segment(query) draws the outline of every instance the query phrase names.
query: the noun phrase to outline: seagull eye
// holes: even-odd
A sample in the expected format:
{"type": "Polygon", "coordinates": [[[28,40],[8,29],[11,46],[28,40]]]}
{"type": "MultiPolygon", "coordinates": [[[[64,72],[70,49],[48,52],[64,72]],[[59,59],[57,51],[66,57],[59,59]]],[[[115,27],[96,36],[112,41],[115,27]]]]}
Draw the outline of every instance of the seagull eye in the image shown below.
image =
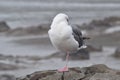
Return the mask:
{"type": "Polygon", "coordinates": [[[69,22],[69,20],[70,19],[66,18],[67,22],[69,22]]]}

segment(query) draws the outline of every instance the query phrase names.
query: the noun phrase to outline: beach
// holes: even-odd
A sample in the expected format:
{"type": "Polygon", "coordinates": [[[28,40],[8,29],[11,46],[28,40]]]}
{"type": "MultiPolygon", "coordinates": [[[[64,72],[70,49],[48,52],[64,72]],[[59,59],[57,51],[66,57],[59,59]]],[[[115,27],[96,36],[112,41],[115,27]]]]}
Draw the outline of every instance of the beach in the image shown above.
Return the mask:
{"type": "Polygon", "coordinates": [[[116,0],[100,0],[102,1],[94,0],[89,0],[91,1],[85,0],[78,0],[74,1],[70,0],[63,1],[65,0],[58,1],[60,0],[51,0],[53,1],[45,0],[10,0],[12,1],[6,0],[0,0],[0,22],[4,21],[9,27],[6,31],[0,32],[0,75],[12,75],[15,77],[26,76],[24,75],[30,74],[36,71],[53,70],[62,67],[61,63],[65,65],[64,56],[61,57],[57,56],[52,57],[50,56],[56,53],[61,54],[61,53],[54,48],[51,43],[47,32],[49,30],[53,17],[58,13],[64,13],[68,14],[69,17],[70,15],[70,23],[73,25],[77,25],[84,34],[85,36],[89,36],[92,38],[89,40],[85,43],[91,46],[92,44],[92,49],[90,48],[89,54],[89,58],[87,59],[70,60],[69,63],[69,67],[86,67],[97,64],[104,64],[113,69],[115,69],[120,70],[120,62],[119,58],[114,57],[115,52],[118,47],[119,50],[120,44],[120,1],[116,0]]]}

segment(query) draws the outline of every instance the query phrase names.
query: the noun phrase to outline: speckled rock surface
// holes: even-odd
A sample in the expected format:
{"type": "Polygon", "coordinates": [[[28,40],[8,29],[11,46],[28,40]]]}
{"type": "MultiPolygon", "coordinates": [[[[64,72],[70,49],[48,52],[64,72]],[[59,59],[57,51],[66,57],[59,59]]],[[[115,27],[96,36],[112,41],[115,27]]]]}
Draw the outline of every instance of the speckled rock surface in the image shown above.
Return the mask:
{"type": "Polygon", "coordinates": [[[59,72],[56,70],[39,71],[38,71],[31,74],[29,74],[24,77],[20,77],[15,80],[120,80],[120,74],[117,73],[120,73],[120,72],[119,70],[115,70],[111,69],[106,66],[102,64],[98,64],[100,65],[95,65],[88,67],[80,68],[78,67],[70,68],[68,72],[64,72],[64,76],[63,73],[59,72]]]}

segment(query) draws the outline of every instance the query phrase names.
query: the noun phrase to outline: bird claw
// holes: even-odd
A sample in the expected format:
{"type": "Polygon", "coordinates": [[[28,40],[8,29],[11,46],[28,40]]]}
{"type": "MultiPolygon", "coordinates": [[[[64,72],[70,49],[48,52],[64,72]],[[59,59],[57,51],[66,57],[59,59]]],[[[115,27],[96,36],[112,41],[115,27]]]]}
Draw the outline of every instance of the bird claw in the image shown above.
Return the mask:
{"type": "Polygon", "coordinates": [[[67,66],[64,67],[59,69],[58,68],[58,72],[65,72],[69,71],[67,66]]]}

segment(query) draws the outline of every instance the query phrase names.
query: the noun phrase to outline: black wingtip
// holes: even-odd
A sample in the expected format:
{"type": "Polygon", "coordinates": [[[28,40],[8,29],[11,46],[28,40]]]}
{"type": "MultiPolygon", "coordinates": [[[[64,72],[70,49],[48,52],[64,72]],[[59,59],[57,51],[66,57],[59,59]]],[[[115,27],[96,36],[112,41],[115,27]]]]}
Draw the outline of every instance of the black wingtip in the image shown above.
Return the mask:
{"type": "Polygon", "coordinates": [[[91,38],[89,37],[83,37],[82,36],[83,40],[87,40],[91,38]]]}

